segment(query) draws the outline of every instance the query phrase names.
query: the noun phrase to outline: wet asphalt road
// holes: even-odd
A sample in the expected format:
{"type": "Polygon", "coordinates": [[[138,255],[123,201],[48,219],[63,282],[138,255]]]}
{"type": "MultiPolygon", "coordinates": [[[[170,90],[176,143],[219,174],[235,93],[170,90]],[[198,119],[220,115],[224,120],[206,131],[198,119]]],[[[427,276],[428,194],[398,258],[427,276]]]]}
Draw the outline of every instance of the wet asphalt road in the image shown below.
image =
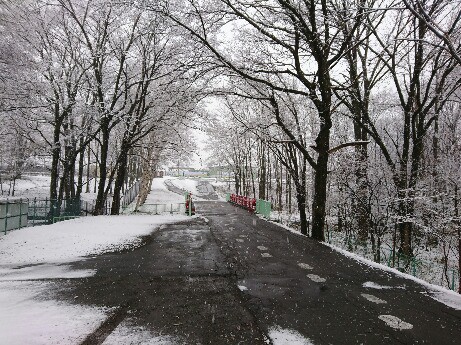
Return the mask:
{"type": "Polygon", "coordinates": [[[76,268],[97,269],[96,276],[74,280],[59,293],[63,299],[86,305],[114,307],[113,315],[93,334],[88,336],[84,344],[100,344],[122,322],[144,327],[153,333],[174,336],[178,344],[261,344],[270,343],[268,335],[274,328],[295,330],[315,344],[458,344],[461,337],[461,312],[450,308],[427,296],[425,288],[413,282],[367,266],[345,257],[314,241],[297,235],[260,219],[244,210],[222,202],[197,202],[197,212],[207,218],[196,218],[187,222],[164,226],[144,239],[144,245],[136,250],[102,255],[76,264],[76,268]],[[404,322],[393,326],[407,329],[397,329],[388,325],[393,319],[404,322]],[[385,289],[372,288],[373,284],[389,287],[385,289]]]}

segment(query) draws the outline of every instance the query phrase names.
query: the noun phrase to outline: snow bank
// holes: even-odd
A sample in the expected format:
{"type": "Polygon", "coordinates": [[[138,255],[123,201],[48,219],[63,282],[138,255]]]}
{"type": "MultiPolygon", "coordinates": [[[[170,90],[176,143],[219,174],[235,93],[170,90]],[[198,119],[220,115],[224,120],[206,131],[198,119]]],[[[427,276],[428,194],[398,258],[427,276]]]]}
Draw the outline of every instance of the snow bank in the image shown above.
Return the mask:
{"type": "Polygon", "coordinates": [[[188,219],[188,217],[180,215],[164,215],[160,216],[110,216],[84,217],[53,224],[26,228],[10,232],[6,235],[0,237],[0,264],[14,266],[49,263],[60,263],[74,261],[84,256],[135,247],[141,241],[139,237],[150,233],[161,224],[171,223],[188,219]]]}
{"type": "Polygon", "coordinates": [[[34,345],[80,344],[86,336],[96,330],[106,317],[108,309],[78,306],[55,301],[43,298],[51,287],[51,283],[39,282],[0,282],[0,344],[21,345],[25,344],[34,345]]]}
{"type": "MultiPolygon", "coordinates": [[[[323,242],[322,244],[348,257],[372,267],[396,274],[397,275],[418,283],[426,287],[429,291],[428,296],[448,306],[457,310],[461,310],[461,295],[453,291],[449,290],[437,285],[431,284],[421,279],[419,279],[411,275],[401,272],[394,268],[389,267],[385,265],[377,263],[333,245],[323,242]]],[[[269,222],[289,231],[297,235],[305,237],[301,233],[287,226],[274,222],[269,222]]],[[[372,282],[368,282],[365,284],[375,284],[372,282]]],[[[397,286],[393,288],[402,288],[402,286],[397,286]]],[[[374,286],[367,286],[363,286],[373,288],[374,286]]]]}
{"type": "Polygon", "coordinates": [[[372,261],[364,258],[353,253],[349,252],[337,247],[327,243],[323,243],[323,244],[340,253],[357,261],[365,264],[372,267],[396,274],[407,279],[414,281],[428,288],[429,292],[428,296],[454,309],[461,310],[461,296],[455,292],[444,288],[437,285],[431,284],[421,279],[419,279],[411,275],[401,272],[394,268],[389,267],[372,261]]]}

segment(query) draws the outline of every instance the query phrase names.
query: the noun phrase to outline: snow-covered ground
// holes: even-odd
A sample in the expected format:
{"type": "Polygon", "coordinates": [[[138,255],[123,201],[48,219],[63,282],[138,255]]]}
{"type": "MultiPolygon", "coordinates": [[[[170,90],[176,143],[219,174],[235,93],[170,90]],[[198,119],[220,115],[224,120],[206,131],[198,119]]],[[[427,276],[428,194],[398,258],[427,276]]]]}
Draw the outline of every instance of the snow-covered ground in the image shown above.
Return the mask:
{"type": "Polygon", "coordinates": [[[106,252],[119,250],[135,246],[140,243],[139,237],[151,233],[154,228],[164,224],[187,219],[187,216],[173,216],[169,215],[157,216],[143,216],[111,216],[83,217],[53,224],[26,228],[10,232],[4,236],[0,237],[0,267],[11,266],[30,265],[71,262],[88,255],[94,255],[106,252]]]}
{"type": "MultiPolygon", "coordinates": [[[[34,198],[41,199],[49,198],[50,193],[49,189],[51,180],[49,175],[23,175],[21,178],[16,180],[14,188],[14,198],[26,198],[32,201],[34,198]]],[[[87,193],[83,192],[81,195],[81,200],[89,202],[94,202],[96,199],[96,193],[93,193],[95,183],[97,183],[97,179],[90,179],[90,188],[91,192],[87,193]]],[[[13,198],[7,194],[11,188],[9,182],[2,182],[2,186],[3,194],[0,193],[0,199],[13,198]]]]}
{"type": "MultiPolygon", "coordinates": [[[[32,199],[36,197],[38,199],[49,197],[50,176],[44,175],[23,175],[21,179],[16,180],[14,188],[15,192],[13,197],[24,198],[28,198],[32,199]]],[[[0,195],[0,198],[7,198],[8,192],[10,189],[10,182],[3,182],[1,186],[3,191],[3,195],[0,195]]]]}
{"type": "Polygon", "coordinates": [[[38,281],[27,281],[15,282],[8,281],[0,283],[0,344],[21,345],[27,344],[38,345],[79,344],[85,339],[86,335],[92,333],[105,319],[109,309],[86,307],[59,302],[49,296],[49,290],[53,288],[53,283],[38,281]]]}
{"type": "MultiPolygon", "coordinates": [[[[81,259],[86,256],[135,247],[141,243],[140,237],[150,233],[163,224],[185,220],[189,217],[178,215],[164,215],[162,216],[110,216],[86,217],[58,223],[13,231],[0,238],[0,344],[18,345],[23,344],[79,344],[85,337],[96,329],[107,317],[111,310],[103,308],[85,307],[54,300],[51,292],[55,283],[52,278],[63,278],[70,279],[90,276],[97,273],[93,270],[72,270],[68,263],[81,259]]],[[[111,343],[123,344],[123,338],[118,341],[115,333],[111,343]]]]}
{"type": "Polygon", "coordinates": [[[169,177],[164,178],[154,178],[151,187],[151,191],[146,200],[145,204],[167,204],[184,203],[184,196],[170,191],[167,188],[165,184],[165,180],[175,181],[175,178],[169,177]]]}
{"type": "Polygon", "coordinates": [[[198,195],[198,192],[197,187],[198,181],[197,180],[187,179],[171,179],[172,184],[179,188],[192,193],[192,195],[198,195]]]}

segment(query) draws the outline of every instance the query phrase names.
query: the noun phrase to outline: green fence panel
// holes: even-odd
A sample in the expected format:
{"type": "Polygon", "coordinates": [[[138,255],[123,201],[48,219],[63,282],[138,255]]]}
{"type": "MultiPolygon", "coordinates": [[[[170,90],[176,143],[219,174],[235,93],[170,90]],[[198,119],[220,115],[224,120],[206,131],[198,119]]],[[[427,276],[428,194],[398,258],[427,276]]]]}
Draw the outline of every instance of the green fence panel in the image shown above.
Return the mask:
{"type": "Polygon", "coordinates": [[[260,214],[264,217],[268,219],[270,218],[271,206],[271,202],[265,200],[257,199],[256,202],[256,213],[260,214]]]}
{"type": "Polygon", "coordinates": [[[45,198],[45,199],[35,199],[29,201],[28,211],[28,219],[33,225],[53,223],[53,219],[56,217],[76,217],[81,215],[84,210],[82,211],[83,204],[80,198],[62,199],[63,200],[45,198]]]}
{"type": "Polygon", "coordinates": [[[7,233],[7,231],[18,229],[27,226],[28,204],[28,199],[7,199],[5,200],[0,200],[0,232],[7,233]]]}

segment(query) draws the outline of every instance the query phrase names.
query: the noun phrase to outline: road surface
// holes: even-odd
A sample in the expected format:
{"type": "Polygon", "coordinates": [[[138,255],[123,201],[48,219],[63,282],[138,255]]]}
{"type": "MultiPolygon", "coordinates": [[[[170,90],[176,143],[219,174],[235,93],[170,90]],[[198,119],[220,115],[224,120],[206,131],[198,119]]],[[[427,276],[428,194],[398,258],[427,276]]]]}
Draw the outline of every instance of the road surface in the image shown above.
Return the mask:
{"type": "Polygon", "coordinates": [[[93,277],[72,280],[60,293],[60,298],[84,305],[114,307],[114,313],[96,332],[88,336],[83,344],[102,344],[121,323],[143,327],[157,334],[173,336],[177,344],[295,344],[295,340],[306,344],[458,344],[461,337],[461,311],[450,308],[429,297],[424,287],[414,282],[368,266],[341,255],[328,247],[264,221],[244,210],[223,202],[197,202],[197,213],[204,216],[182,223],[164,226],[144,239],[144,245],[136,250],[102,255],[75,264],[76,268],[98,269],[93,277]],[[291,342],[279,342],[282,336],[291,337],[291,342]]]}

